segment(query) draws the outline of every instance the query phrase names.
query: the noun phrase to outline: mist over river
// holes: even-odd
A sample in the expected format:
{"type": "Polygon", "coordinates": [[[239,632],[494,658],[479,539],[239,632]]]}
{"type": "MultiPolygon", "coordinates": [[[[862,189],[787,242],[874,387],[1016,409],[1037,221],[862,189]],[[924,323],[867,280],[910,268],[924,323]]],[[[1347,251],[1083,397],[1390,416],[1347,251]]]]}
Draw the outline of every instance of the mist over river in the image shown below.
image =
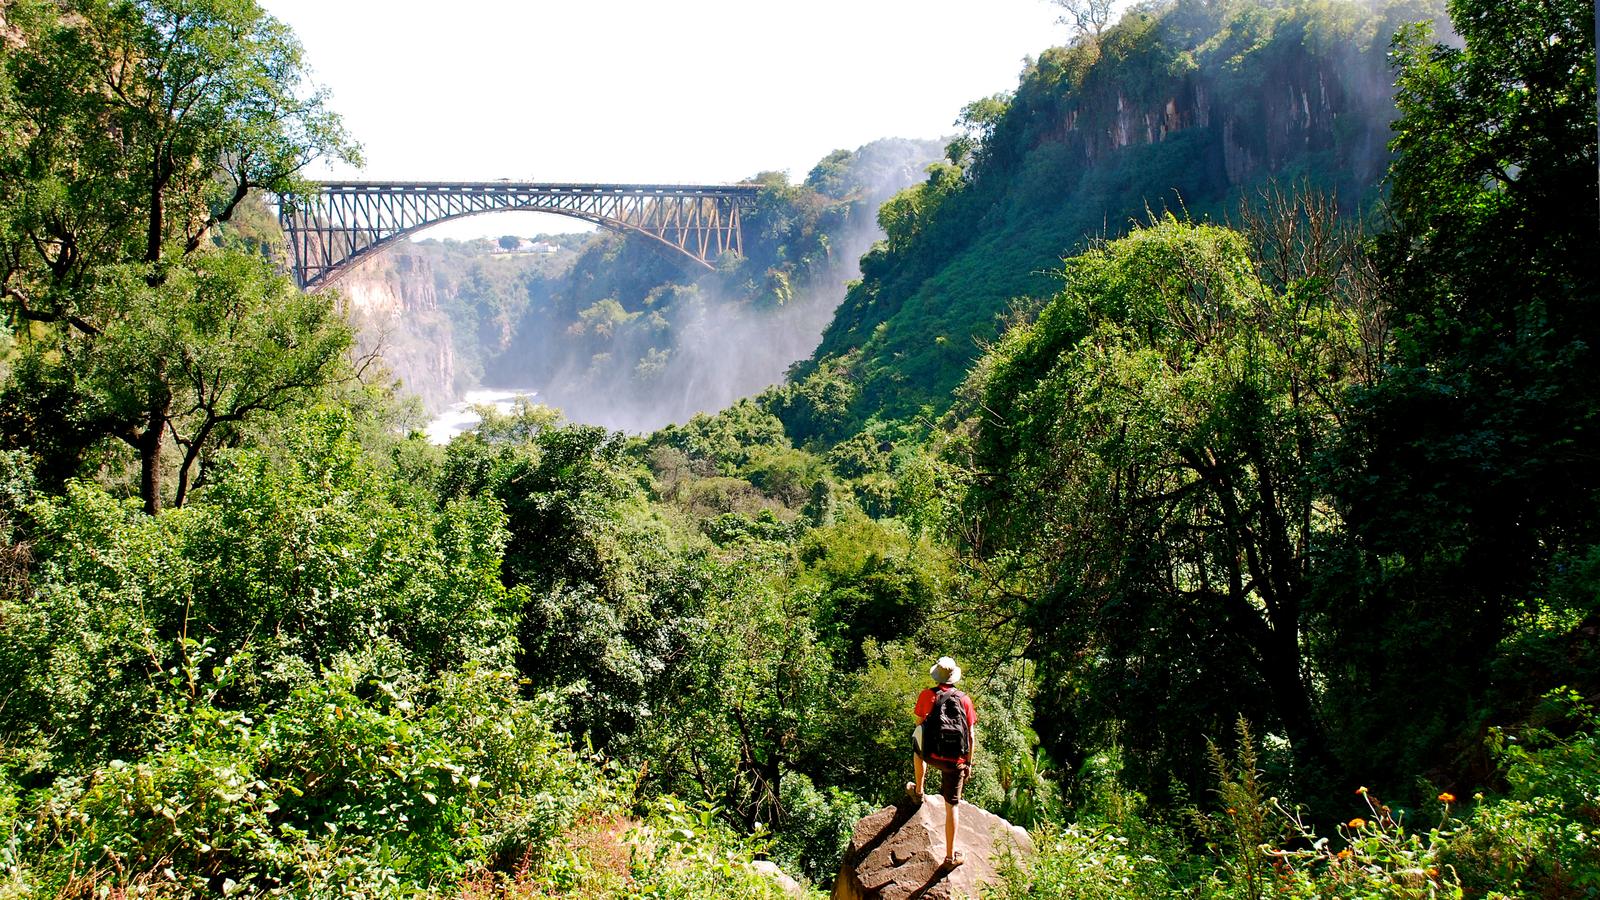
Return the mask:
{"type": "Polygon", "coordinates": [[[456,436],[470,430],[482,420],[474,408],[485,405],[492,406],[502,413],[509,413],[518,397],[536,398],[538,394],[536,390],[524,388],[481,388],[465,392],[461,399],[430,420],[424,431],[431,444],[444,445],[456,436]]]}

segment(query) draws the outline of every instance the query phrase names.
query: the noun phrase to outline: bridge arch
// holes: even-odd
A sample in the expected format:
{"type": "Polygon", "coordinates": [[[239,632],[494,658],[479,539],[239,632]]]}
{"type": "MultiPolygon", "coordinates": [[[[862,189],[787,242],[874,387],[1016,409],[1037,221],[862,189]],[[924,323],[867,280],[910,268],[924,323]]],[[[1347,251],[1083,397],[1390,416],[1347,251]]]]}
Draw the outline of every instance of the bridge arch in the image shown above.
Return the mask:
{"type": "Polygon", "coordinates": [[[640,234],[708,269],[724,253],[742,254],[742,212],[754,204],[760,185],[669,185],[482,182],[313,182],[314,191],[279,197],[279,218],[290,244],[295,279],[302,288],[315,291],[332,283],[359,262],[431,225],[479,214],[514,211],[546,212],[581,219],[615,231],[640,234]]]}

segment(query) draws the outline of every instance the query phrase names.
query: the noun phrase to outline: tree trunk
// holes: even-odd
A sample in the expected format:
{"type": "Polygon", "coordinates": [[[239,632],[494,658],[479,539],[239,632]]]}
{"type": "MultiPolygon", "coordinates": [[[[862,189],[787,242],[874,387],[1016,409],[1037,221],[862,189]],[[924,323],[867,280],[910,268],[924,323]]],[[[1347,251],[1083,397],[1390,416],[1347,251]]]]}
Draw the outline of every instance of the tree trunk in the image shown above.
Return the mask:
{"type": "Polygon", "coordinates": [[[140,490],[146,512],[151,515],[157,515],[162,507],[162,483],[161,460],[169,402],[163,401],[151,409],[143,433],[139,436],[138,448],[141,466],[140,490]]]}
{"type": "Polygon", "coordinates": [[[1296,780],[1306,793],[1328,792],[1339,787],[1331,781],[1338,777],[1337,765],[1329,750],[1325,733],[1312,702],[1310,690],[1304,679],[1297,634],[1291,630],[1284,632],[1274,630],[1268,644],[1261,646],[1263,675],[1267,683],[1276,712],[1292,748],[1297,768],[1296,780]]]}
{"type": "Polygon", "coordinates": [[[173,503],[173,508],[180,508],[184,506],[189,488],[191,470],[198,452],[199,444],[197,443],[186,452],[177,474],[177,483],[173,503]]]}
{"type": "Polygon", "coordinates": [[[185,504],[191,481],[191,474],[213,426],[209,420],[197,430],[193,439],[184,449],[184,455],[178,471],[178,479],[173,504],[174,508],[180,508],[185,504]]]}
{"type": "MultiPolygon", "coordinates": [[[[145,261],[151,263],[159,262],[161,256],[161,248],[165,223],[164,218],[164,193],[165,169],[159,149],[152,164],[152,182],[147,230],[147,243],[145,261]]],[[[155,279],[156,275],[151,273],[150,278],[155,279]]]]}

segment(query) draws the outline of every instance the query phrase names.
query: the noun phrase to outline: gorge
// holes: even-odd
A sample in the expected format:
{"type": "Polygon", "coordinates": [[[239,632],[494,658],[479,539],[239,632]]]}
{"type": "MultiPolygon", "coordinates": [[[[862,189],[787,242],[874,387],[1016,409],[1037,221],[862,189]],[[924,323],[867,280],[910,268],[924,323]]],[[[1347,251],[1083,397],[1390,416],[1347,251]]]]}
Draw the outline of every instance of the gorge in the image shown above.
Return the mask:
{"type": "Polygon", "coordinates": [[[639,432],[719,409],[780,382],[788,366],[810,355],[865,250],[881,236],[875,213],[886,198],[918,180],[942,147],[934,141],[885,140],[828,156],[799,185],[774,172],[756,177],[764,186],[756,208],[746,213],[747,255],[710,274],[663,254],[646,239],[603,232],[541,236],[527,242],[555,250],[533,254],[507,252],[495,241],[407,243],[360,264],[335,286],[349,307],[365,350],[376,351],[406,388],[435,416],[477,387],[534,389],[573,419],[639,432]]]}

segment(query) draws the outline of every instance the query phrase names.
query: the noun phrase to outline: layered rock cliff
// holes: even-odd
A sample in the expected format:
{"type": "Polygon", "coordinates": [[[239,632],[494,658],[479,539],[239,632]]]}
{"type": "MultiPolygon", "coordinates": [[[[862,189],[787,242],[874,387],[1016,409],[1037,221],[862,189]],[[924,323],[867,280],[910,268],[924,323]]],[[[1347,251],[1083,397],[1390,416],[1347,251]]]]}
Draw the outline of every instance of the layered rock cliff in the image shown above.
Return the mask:
{"type": "MultiPolygon", "coordinates": [[[[1121,149],[1157,143],[1189,130],[1202,130],[1217,152],[1202,164],[1218,166],[1221,184],[1232,186],[1280,172],[1309,155],[1327,150],[1341,170],[1335,179],[1354,185],[1372,184],[1381,174],[1387,161],[1387,121],[1392,115],[1392,87],[1383,55],[1384,43],[1351,41],[1335,47],[1307,48],[1308,35],[1296,34],[1300,48],[1308,52],[1233,59],[1234,65],[1200,65],[1206,57],[1167,64],[1160,79],[1130,83],[1114,77],[1086,79],[1082,86],[1060,85],[1020,99],[1040,104],[1046,126],[1031,129],[1030,150],[1051,144],[1064,145],[1086,168],[1101,164],[1121,149]]],[[[1303,32],[1305,26],[1292,20],[1281,29],[1303,32]]],[[[1286,43],[1293,39],[1274,34],[1276,40],[1286,43]]],[[[1051,63],[1048,52],[1040,67],[1051,63]]]]}
{"type": "Polygon", "coordinates": [[[338,281],[337,287],[352,325],[356,328],[360,354],[376,353],[402,383],[406,391],[419,397],[428,411],[437,412],[452,403],[460,386],[451,322],[441,307],[432,265],[426,257],[402,245],[366,261],[338,281]]]}

